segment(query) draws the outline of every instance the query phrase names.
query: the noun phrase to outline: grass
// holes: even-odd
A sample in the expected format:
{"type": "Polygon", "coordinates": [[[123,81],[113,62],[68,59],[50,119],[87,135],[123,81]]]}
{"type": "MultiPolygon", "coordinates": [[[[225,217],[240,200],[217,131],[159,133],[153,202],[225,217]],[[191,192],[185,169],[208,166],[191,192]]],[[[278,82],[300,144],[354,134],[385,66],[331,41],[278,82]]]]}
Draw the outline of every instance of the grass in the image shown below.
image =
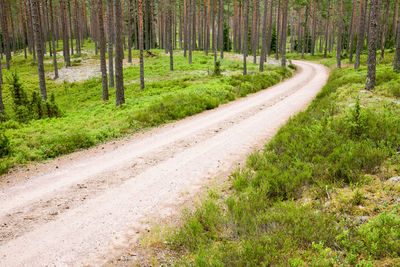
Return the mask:
{"type": "MultiPolygon", "coordinates": [[[[165,248],[179,252],[181,258],[175,262],[179,265],[210,266],[326,266],[343,265],[374,266],[378,265],[395,266],[400,265],[400,204],[399,200],[400,184],[385,182],[389,177],[400,175],[400,100],[396,89],[400,74],[392,73],[389,63],[394,54],[387,53],[385,61],[378,66],[376,91],[369,93],[363,90],[367,68],[363,66],[358,70],[347,68],[333,70],[327,83],[308,109],[292,118],[265,147],[263,151],[254,153],[248,157],[246,166],[233,173],[229,182],[231,190],[227,193],[212,193],[192,211],[185,211],[182,225],[168,234],[165,248]]],[[[329,59],[322,59],[329,66],[329,59]]]]}
{"type": "MultiPolygon", "coordinates": [[[[61,112],[62,117],[31,120],[27,123],[19,123],[13,108],[10,86],[6,81],[13,71],[17,71],[23,88],[29,100],[34,92],[39,92],[37,69],[31,58],[24,59],[22,54],[15,55],[11,61],[12,71],[3,70],[6,83],[3,86],[4,101],[7,121],[0,126],[0,143],[8,144],[0,152],[0,175],[15,166],[32,162],[45,160],[86,148],[114,139],[123,137],[145,129],[192,115],[268,87],[291,75],[291,71],[277,67],[267,67],[264,72],[246,76],[241,75],[242,66],[240,62],[225,60],[221,62],[221,70],[230,72],[232,76],[219,76],[211,75],[213,68],[213,55],[206,56],[201,52],[193,52],[193,64],[189,65],[181,52],[176,52],[174,58],[174,72],[169,71],[169,57],[161,50],[153,50],[157,57],[145,57],[145,71],[146,86],[145,90],[140,90],[138,82],[139,76],[139,68],[137,63],[138,51],[133,52],[133,65],[124,68],[124,75],[126,104],[115,108],[114,89],[110,88],[110,101],[102,102],[102,92],[100,78],[93,78],[84,82],[69,82],[57,83],[48,78],[46,80],[48,95],[54,94],[56,103],[61,112]]],[[[98,59],[97,55],[85,53],[81,56],[73,56],[73,63],[83,65],[87,59],[98,59]]],[[[52,71],[51,57],[46,56],[45,72],[52,71]]],[[[93,51],[93,43],[87,42],[83,51],[93,51]]],[[[255,71],[259,68],[256,64],[249,63],[249,69],[255,71]]],[[[58,66],[64,67],[61,59],[58,66]]]]}

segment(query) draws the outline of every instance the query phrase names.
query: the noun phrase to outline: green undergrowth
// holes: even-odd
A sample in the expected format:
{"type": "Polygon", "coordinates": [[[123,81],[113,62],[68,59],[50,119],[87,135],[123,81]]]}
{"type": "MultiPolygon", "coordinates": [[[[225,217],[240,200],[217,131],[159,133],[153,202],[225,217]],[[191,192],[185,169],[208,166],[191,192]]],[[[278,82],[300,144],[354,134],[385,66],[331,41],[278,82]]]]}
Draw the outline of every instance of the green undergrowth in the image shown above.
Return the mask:
{"type": "Polygon", "coordinates": [[[167,248],[178,251],[182,256],[177,264],[201,266],[328,266],[343,265],[374,266],[379,265],[396,266],[400,265],[400,184],[385,182],[389,177],[400,175],[400,101],[396,88],[400,74],[393,73],[388,66],[381,64],[377,70],[377,87],[373,93],[363,90],[366,74],[365,66],[356,71],[350,68],[332,70],[328,82],[307,110],[293,117],[260,152],[256,152],[249,156],[245,167],[233,173],[230,180],[231,190],[227,193],[211,194],[193,211],[185,211],[183,224],[169,236],[167,248]]]}
{"type": "MultiPolygon", "coordinates": [[[[110,88],[110,101],[102,102],[101,80],[97,77],[84,82],[65,82],[57,83],[48,78],[46,82],[48,93],[57,109],[57,116],[28,116],[29,120],[18,119],[21,112],[13,108],[12,83],[5,82],[3,90],[6,112],[6,122],[0,125],[0,144],[5,144],[0,151],[0,173],[4,173],[13,166],[34,161],[40,161],[66,154],[81,149],[87,148],[106,141],[123,137],[148,128],[183,118],[216,107],[221,104],[258,91],[277,83],[291,75],[291,71],[278,67],[267,67],[263,73],[256,73],[246,76],[240,74],[226,75],[225,71],[242,71],[240,62],[225,60],[221,63],[222,76],[212,76],[213,60],[212,55],[206,56],[201,52],[193,52],[193,64],[189,65],[181,52],[175,53],[175,71],[169,72],[169,57],[160,50],[154,50],[155,57],[145,57],[145,67],[146,87],[141,91],[138,84],[139,68],[135,63],[124,70],[126,104],[115,108],[114,88],[110,88]]],[[[39,90],[38,85],[37,68],[31,66],[31,59],[25,60],[21,54],[13,58],[11,71],[4,70],[4,77],[10,77],[15,70],[18,74],[20,86],[28,97],[26,109],[32,106],[29,101],[39,90]]],[[[46,63],[46,71],[51,71],[52,63],[46,63]]],[[[259,67],[255,64],[249,64],[249,68],[255,70],[259,67]]],[[[138,53],[134,50],[133,61],[137,61],[138,53]]],[[[85,64],[84,60],[80,63],[85,64]]]]}

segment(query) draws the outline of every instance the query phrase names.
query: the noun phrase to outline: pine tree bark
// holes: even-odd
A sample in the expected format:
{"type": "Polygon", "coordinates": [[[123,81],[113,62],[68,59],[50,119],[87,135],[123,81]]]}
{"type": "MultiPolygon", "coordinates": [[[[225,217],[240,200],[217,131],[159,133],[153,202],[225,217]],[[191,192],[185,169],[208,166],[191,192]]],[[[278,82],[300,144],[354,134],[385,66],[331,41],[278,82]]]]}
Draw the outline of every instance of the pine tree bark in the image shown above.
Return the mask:
{"type": "Polygon", "coordinates": [[[397,23],[397,27],[396,42],[396,46],[395,55],[393,63],[393,70],[396,72],[400,72],[400,36],[399,32],[400,26],[400,20],[398,20],[397,23]]]}
{"type": "Polygon", "coordinates": [[[243,74],[246,75],[247,73],[247,64],[248,46],[248,40],[249,20],[249,0],[244,0],[244,17],[243,21],[244,21],[243,40],[243,74]]]}
{"type": "Polygon", "coordinates": [[[219,24],[218,29],[219,27],[219,38],[220,54],[220,58],[223,59],[224,43],[223,37],[224,33],[224,27],[223,23],[224,17],[223,19],[224,9],[224,2],[223,0],[219,0],[219,13],[218,18],[219,24]]]}
{"type": "Polygon", "coordinates": [[[58,72],[57,57],[57,53],[55,45],[55,29],[53,11],[53,0],[49,0],[50,8],[50,16],[51,30],[52,40],[53,56],[54,74],[54,79],[57,79],[59,76],[58,72]]]}
{"type": "Polygon", "coordinates": [[[109,81],[109,87],[113,88],[114,86],[114,74],[113,53],[114,34],[113,19],[113,5],[112,0],[107,0],[107,25],[108,45],[108,61],[109,81]]]}
{"type": "Polygon", "coordinates": [[[6,65],[7,69],[10,69],[11,52],[10,47],[10,41],[8,29],[8,20],[7,22],[8,17],[6,5],[5,0],[0,0],[1,8],[1,22],[2,34],[4,50],[6,58],[6,65]]]}
{"type": "Polygon", "coordinates": [[[356,53],[354,69],[358,69],[360,65],[360,59],[361,53],[363,46],[364,42],[365,26],[365,0],[361,0],[360,3],[360,14],[359,29],[357,39],[356,53]]]}
{"type": "Polygon", "coordinates": [[[118,106],[125,103],[124,89],[123,76],[123,57],[124,55],[122,35],[122,13],[121,0],[114,0],[114,21],[115,43],[115,71],[116,87],[115,91],[116,95],[116,106],[118,106]]]}
{"type": "Polygon", "coordinates": [[[337,68],[341,68],[341,60],[342,42],[342,15],[343,9],[342,4],[342,0],[338,0],[338,24],[337,43],[337,49],[336,53],[337,61],[337,68]]]}
{"type": "Polygon", "coordinates": [[[71,48],[71,54],[74,55],[74,49],[73,40],[75,36],[74,36],[72,24],[72,16],[70,0],[68,0],[67,3],[68,13],[69,29],[70,34],[71,48]]]}
{"type": "Polygon", "coordinates": [[[376,55],[378,40],[379,14],[380,16],[380,0],[370,0],[370,10],[369,33],[368,49],[367,68],[367,76],[365,89],[369,90],[374,90],[375,86],[376,68],[376,55]]]}
{"type": "Polygon", "coordinates": [[[0,121],[5,121],[5,114],[3,100],[2,87],[3,81],[2,72],[2,68],[1,59],[0,61],[0,121]]]}
{"type": "Polygon", "coordinates": [[[348,55],[350,51],[350,45],[352,37],[353,39],[353,34],[354,22],[355,16],[356,2],[357,4],[356,0],[353,0],[351,15],[349,29],[347,44],[346,51],[348,55]]]}
{"type": "Polygon", "coordinates": [[[173,50],[172,33],[172,28],[173,30],[172,23],[172,2],[173,1],[169,0],[168,15],[168,30],[169,34],[168,43],[169,47],[170,65],[170,71],[173,71],[173,50]]]}
{"type": "Polygon", "coordinates": [[[142,0],[138,0],[138,12],[139,30],[138,34],[139,44],[139,61],[140,67],[140,87],[142,91],[145,87],[144,80],[144,70],[143,51],[143,9],[142,0]]]}
{"type": "Polygon", "coordinates": [[[281,51],[282,57],[281,62],[281,66],[284,67],[286,66],[286,51],[287,33],[287,20],[288,4],[288,0],[283,0],[283,12],[282,25],[281,44],[281,51]]]}
{"type": "Polygon", "coordinates": [[[68,26],[67,22],[66,9],[65,0],[60,0],[61,13],[61,17],[62,23],[61,21],[62,26],[63,44],[63,52],[64,58],[66,65],[66,67],[70,67],[71,66],[70,57],[69,47],[68,32],[68,26]]]}
{"type": "Polygon", "coordinates": [[[127,0],[128,8],[128,21],[127,19],[128,27],[128,63],[132,63],[132,26],[132,0],[127,0]]]}
{"type": "Polygon", "coordinates": [[[191,64],[192,64],[192,27],[193,22],[192,19],[193,16],[192,11],[193,13],[192,6],[192,1],[195,1],[193,0],[189,0],[187,1],[188,5],[188,13],[189,17],[188,22],[188,63],[191,64]]]}
{"type": "Polygon", "coordinates": [[[264,64],[266,56],[267,37],[267,26],[268,0],[264,0],[263,22],[262,35],[262,40],[261,53],[259,63],[259,70],[261,73],[264,69],[264,64]]]}
{"type": "Polygon", "coordinates": [[[109,99],[108,86],[107,76],[106,55],[106,44],[104,28],[103,9],[103,0],[97,0],[97,6],[98,24],[99,30],[98,28],[99,35],[100,57],[100,66],[102,77],[102,83],[103,101],[107,101],[109,99]]]}
{"type": "Polygon", "coordinates": [[[397,28],[399,24],[398,23],[398,13],[400,0],[397,0],[395,5],[395,9],[394,14],[392,28],[392,35],[394,39],[397,39],[397,32],[398,32],[397,28]]]}
{"type": "Polygon", "coordinates": [[[271,45],[272,29],[273,7],[273,0],[271,0],[270,4],[270,8],[268,22],[268,26],[267,43],[267,55],[270,56],[271,52],[271,45]]]}
{"type": "Polygon", "coordinates": [[[386,41],[386,36],[388,29],[388,22],[389,12],[390,0],[386,0],[385,5],[385,14],[383,20],[383,26],[381,44],[381,53],[380,60],[383,60],[384,56],[386,41]]]}
{"type": "Polygon", "coordinates": [[[45,80],[44,67],[43,60],[44,58],[43,49],[42,34],[40,24],[40,20],[38,12],[38,5],[37,0],[30,0],[32,13],[32,17],[34,33],[35,45],[36,45],[37,57],[38,61],[37,63],[38,67],[39,79],[40,90],[43,98],[45,100],[47,100],[47,93],[45,80]]]}
{"type": "Polygon", "coordinates": [[[281,36],[280,37],[281,23],[281,0],[278,0],[278,3],[276,15],[277,19],[276,20],[276,48],[275,59],[278,60],[279,58],[279,49],[280,43],[279,43],[281,36]]]}

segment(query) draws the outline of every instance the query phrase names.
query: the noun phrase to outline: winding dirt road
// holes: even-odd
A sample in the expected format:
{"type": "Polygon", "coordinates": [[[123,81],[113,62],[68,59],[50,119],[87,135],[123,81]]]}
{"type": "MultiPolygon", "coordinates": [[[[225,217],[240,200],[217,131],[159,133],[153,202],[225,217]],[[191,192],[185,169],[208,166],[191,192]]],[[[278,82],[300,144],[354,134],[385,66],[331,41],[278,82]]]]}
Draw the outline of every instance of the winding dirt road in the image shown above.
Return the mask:
{"type": "Polygon", "coordinates": [[[227,174],[255,148],[259,147],[274,135],[279,127],[290,117],[306,107],[326,82],[329,70],[321,65],[307,62],[293,61],[300,69],[292,78],[266,90],[177,122],[160,127],[124,140],[114,142],[92,149],[62,157],[45,164],[40,164],[30,170],[23,170],[1,177],[3,182],[0,189],[0,266],[66,266],[101,265],[114,255],[113,251],[139,235],[141,231],[151,223],[152,219],[175,215],[179,215],[178,208],[189,199],[214,177],[227,174]]]}

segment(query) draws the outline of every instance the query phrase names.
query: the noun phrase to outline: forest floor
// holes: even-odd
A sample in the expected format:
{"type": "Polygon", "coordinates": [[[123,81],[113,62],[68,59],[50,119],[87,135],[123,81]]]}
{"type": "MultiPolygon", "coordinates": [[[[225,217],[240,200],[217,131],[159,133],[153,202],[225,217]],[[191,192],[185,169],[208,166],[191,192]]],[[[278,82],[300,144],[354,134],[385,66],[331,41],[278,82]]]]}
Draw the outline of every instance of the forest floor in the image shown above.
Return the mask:
{"type": "MultiPolygon", "coordinates": [[[[0,260],[5,266],[16,265],[98,265],[114,258],[136,241],[143,232],[148,232],[152,223],[163,218],[178,218],[183,204],[192,200],[201,187],[211,182],[214,177],[225,177],[245,159],[247,154],[271,138],[282,124],[293,115],[305,108],[326,82],[328,69],[317,64],[298,61],[299,70],[293,77],[268,89],[188,118],[91,149],[74,153],[25,169],[16,170],[2,177],[0,218],[0,260]]],[[[244,81],[253,85],[258,84],[257,75],[250,75],[252,80],[244,81]]],[[[264,77],[278,77],[272,71],[264,77]]],[[[231,82],[239,83],[235,78],[229,78],[231,82]]],[[[154,110],[145,111],[138,118],[154,110]]]]}

